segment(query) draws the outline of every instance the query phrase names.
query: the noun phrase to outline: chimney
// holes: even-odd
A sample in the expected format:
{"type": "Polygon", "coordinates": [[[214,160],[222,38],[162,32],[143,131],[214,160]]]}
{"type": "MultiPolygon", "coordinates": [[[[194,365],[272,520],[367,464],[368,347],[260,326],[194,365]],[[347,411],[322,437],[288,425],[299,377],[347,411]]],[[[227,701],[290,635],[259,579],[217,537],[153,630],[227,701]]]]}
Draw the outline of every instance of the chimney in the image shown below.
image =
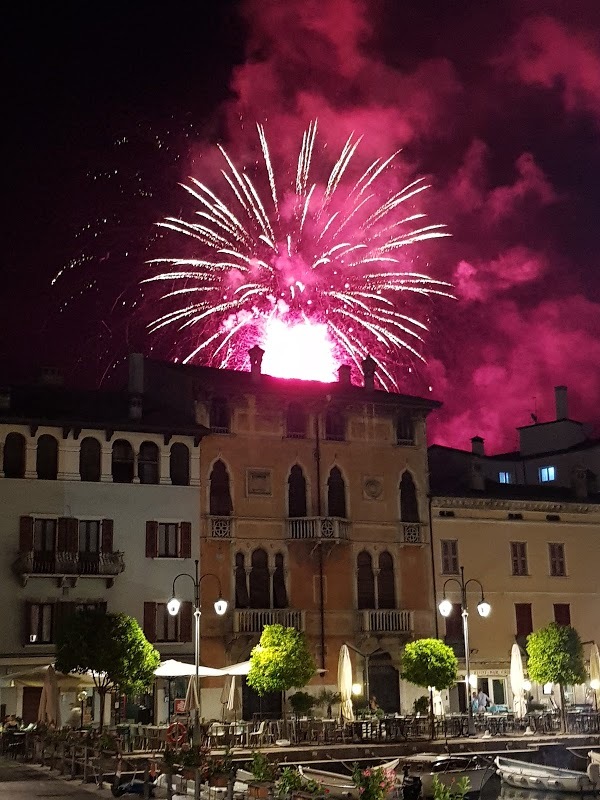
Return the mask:
{"type": "Polygon", "coordinates": [[[144,391],[144,356],[140,353],[130,353],[128,361],[129,363],[129,378],[128,387],[130,394],[139,395],[143,395],[144,391]]]}
{"type": "Polygon", "coordinates": [[[476,436],[471,439],[471,444],[472,448],[471,452],[475,455],[480,456],[485,456],[484,445],[484,440],[481,436],[476,436]]]}
{"type": "Polygon", "coordinates": [[[341,365],[338,370],[338,381],[340,385],[347,386],[351,386],[351,367],[348,365],[341,365]]]}
{"type": "Polygon", "coordinates": [[[586,470],[583,466],[577,465],[572,472],[571,481],[575,496],[578,500],[585,500],[588,496],[588,483],[586,470]]]}
{"type": "Polygon", "coordinates": [[[143,404],[143,399],[141,395],[131,394],[129,400],[129,418],[132,420],[140,420],[142,416],[143,404]]]}
{"type": "Polygon", "coordinates": [[[567,387],[563,385],[559,386],[556,386],[554,390],[555,392],[556,421],[568,419],[567,387]]]}
{"type": "Polygon", "coordinates": [[[264,350],[256,344],[248,351],[251,365],[251,373],[253,382],[258,382],[261,372],[262,359],[264,355],[264,350]]]}
{"type": "Polygon", "coordinates": [[[476,491],[485,491],[485,477],[482,468],[482,466],[478,459],[473,459],[471,464],[470,477],[471,488],[476,491]]]}
{"type": "Polygon", "coordinates": [[[368,355],[362,362],[364,381],[364,388],[370,391],[374,391],[374,375],[375,377],[376,364],[370,355],[368,355]]]}

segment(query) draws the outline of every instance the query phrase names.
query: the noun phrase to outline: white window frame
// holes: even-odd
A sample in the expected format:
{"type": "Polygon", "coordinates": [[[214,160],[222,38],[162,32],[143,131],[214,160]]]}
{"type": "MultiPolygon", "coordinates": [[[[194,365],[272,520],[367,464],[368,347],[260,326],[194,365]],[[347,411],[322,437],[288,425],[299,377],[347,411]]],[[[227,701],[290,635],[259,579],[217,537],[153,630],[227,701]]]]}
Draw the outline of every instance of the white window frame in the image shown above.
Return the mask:
{"type": "Polygon", "coordinates": [[[547,483],[552,482],[556,480],[556,467],[553,465],[546,465],[538,468],[538,475],[540,483],[547,483]]]}

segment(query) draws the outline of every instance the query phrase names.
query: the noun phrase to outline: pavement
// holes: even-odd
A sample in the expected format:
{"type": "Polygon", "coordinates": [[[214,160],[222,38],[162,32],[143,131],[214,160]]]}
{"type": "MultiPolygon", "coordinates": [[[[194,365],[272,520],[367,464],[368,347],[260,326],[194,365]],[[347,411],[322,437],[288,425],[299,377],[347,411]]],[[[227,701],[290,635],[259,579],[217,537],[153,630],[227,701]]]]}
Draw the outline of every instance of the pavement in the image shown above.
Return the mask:
{"type": "Polygon", "coordinates": [[[0,799],[5,800],[28,800],[52,798],[56,800],[91,800],[95,798],[99,800],[107,800],[113,797],[108,787],[100,791],[95,784],[83,784],[79,781],[69,781],[62,777],[54,776],[50,773],[48,768],[30,764],[26,764],[4,757],[0,757],[0,799]]]}

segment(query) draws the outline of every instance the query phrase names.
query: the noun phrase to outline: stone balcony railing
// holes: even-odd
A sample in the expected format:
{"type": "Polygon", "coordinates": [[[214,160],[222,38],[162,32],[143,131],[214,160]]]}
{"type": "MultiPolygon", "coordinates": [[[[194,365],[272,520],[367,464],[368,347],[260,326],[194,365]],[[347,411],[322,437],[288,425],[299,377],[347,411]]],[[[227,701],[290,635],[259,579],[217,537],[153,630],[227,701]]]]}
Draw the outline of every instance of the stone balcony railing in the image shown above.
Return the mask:
{"type": "Polygon", "coordinates": [[[298,517],[288,519],[286,525],[286,535],[288,539],[297,540],[314,540],[345,541],[349,539],[350,523],[348,520],[336,517],[298,517]]]}
{"type": "Polygon", "coordinates": [[[361,620],[361,631],[376,634],[388,634],[392,635],[401,634],[412,634],[414,630],[413,612],[409,610],[389,609],[382,610],[363,610],[361,620]]]}
{"type": "Polygon", "coordinates": [[[399,537],[401,543],[409,545],[420,545],[425,543],[425,536],[424,525],[419,522],[400,522],[399,527],[399,537]]]}
{"type": "Polygon", "coordinates": [[[81,577],[86,578],[98,576],[107,579],[107,585],[112,585],[113,579],[125,570],[124,556],[122,552],[104,553],[85,553],[61,551],[48,552],[28,551],[21,551],[13,565],[13,570],[25,585],[30,577],[50,577],[58,579],[63,585],[67,577],[76,580],[81,577]]]}
{"type": "Polygon", "coordinates": [[[209,535],[211,538],[224,539],[231,539],[233,536],[233,519],[229,516],[211,516],[209,519],[209,535]]]}
{"type": "Polygon", "coordinates": [[[234,633],[247,634],[261,634],[265,625],[280,624],[286,627],[293,627],[300,631],[305,631],[305,616],[304,611],[288,609],[245,609],[241,610],[234,610],[233,615],[233,625],[234,633]]]}

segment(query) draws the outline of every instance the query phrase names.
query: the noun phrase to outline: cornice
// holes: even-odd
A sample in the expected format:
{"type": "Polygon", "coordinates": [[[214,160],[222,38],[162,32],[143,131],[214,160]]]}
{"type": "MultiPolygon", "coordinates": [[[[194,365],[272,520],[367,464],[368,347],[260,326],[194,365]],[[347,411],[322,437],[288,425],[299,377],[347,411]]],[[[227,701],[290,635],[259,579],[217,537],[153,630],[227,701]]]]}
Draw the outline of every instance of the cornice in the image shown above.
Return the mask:
{"type": "Polygon", "coordinates": [[[543,513],[567,513],[584,514],[600,512],[600,504],[573,503],[538,500],[515,500],[511,499],[433,496],[431,501],[434,508],[452,508],[475,509],[486,511],[498,510],[511,511],[518,510],[543,513]]]}

